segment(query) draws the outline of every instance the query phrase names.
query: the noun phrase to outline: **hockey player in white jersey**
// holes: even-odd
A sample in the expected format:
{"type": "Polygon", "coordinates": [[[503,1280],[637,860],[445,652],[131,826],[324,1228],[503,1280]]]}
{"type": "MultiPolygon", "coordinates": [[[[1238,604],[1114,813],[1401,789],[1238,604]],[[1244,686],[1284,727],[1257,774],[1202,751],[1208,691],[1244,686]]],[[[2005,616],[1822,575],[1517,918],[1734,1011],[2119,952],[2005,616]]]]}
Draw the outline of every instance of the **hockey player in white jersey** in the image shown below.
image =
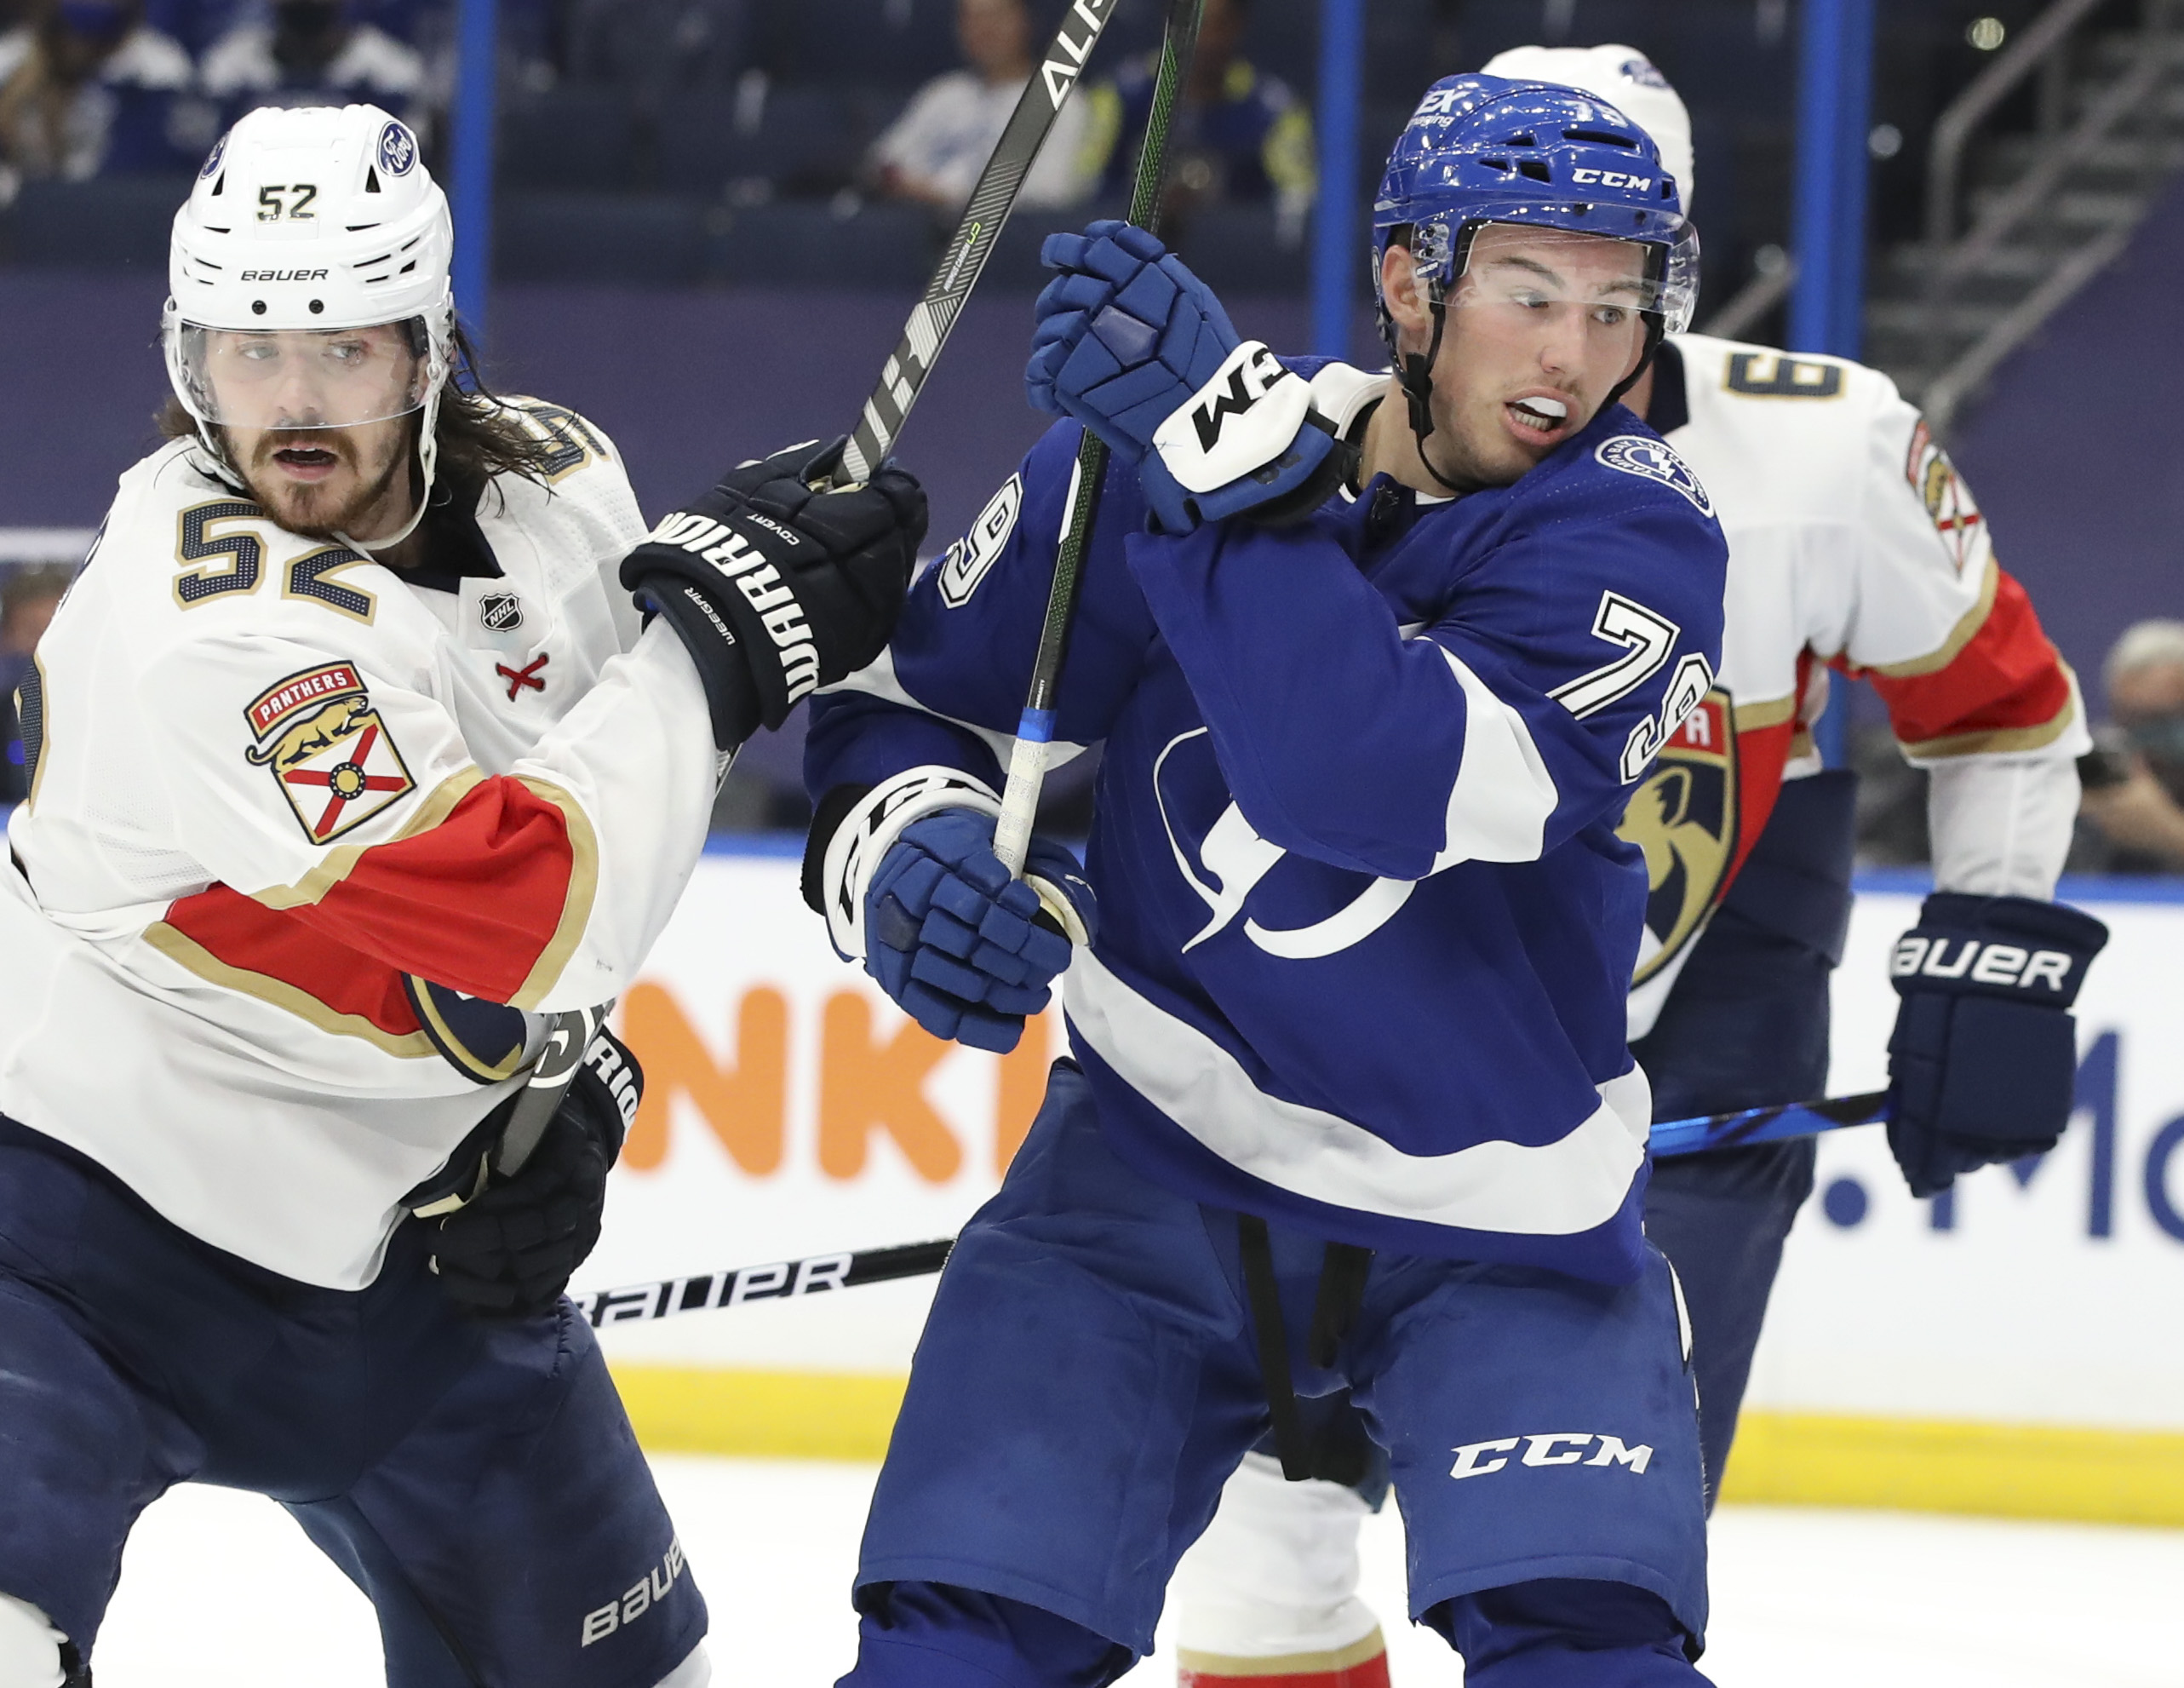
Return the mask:
{"type": "Polygon", "coordinates": [[[207,1481],[272,1496],[375,1603],[396,1688],[691,1688],[706,1680],[705,1610],[588,1328],[559,1292],[597,1234],[605,1180],[642,1078],[597,1019],[644,957],[696,863],[719,772],[745,736],[879,651],[898,610],[925,516],[915,481],[889,468],[857,491],[814,495],[810,449],[739,468],[650,543],[614,447],[578,416],[457,385],[448,209],[404,125],[373,106],[255,112],[215,148],[175,225],[164,334],[175,439],[131,469],[20,693],[30,778],[0,873],[0,1688],[80,1686],[136,1514],[175,1482],[207,1481]]]}
{"type": "MultiPolygon", "coordinates": [[[[1822,766],[1808,729],[1826,702],[1830,669],[1870,680],[1883,697],[1904,755],[1929,772],[1936,894],[1894,963],[1903,1011],[1892,1043],[1893,1145],[1916,1194],[1944,1188],[1956,1172],[2050,1147],[2067,1119],[2074,1059],[2067,1008],[2103,932],[2089,916],[2050,905],[2078,803],[2074,759],[2089,747],[2074,679],[2044,636],[2021,588],[1999,568],[1982,514],[1948,458],[1886,376],[1852,362],[1675,334],[1626,399],[1691,466],[1712,497],[1730,547],[1723,657],[1717,686],[1676,735],[1626,812],[1622,832],[1645,851],[1652,896],[1630,1004],[1630,1034],[1661,1119],[1806,1099],[1822,1093],[1828,1065],[1828,982],[1849,917],[1854,778],[1822,766]],[[1963,977],[1977,939],[1994,939],[2018,967],[1984,984],[1963,977]],[[2027,951],[2070,958],[2055,979],[2026,978],[2027,951]]],[[[1182,1680],[1198,1688],[1385,1688],[1386,1652],[1374,1615],[1358,1598],[1357,1530],[1385,1490],[1384,1465],[1350,1414],[1331,1406],[1320,1411],[1320,1458],[1333,1479],[1287,1484],[1266,1453],[1251,1455],[1226,1488],[1214,1523],[1179,1566],[1172,1589],[1182,1680]]],[[[1718,1483],[1785,1237],[1814,1180],[1809,1140],[1659,1162],[1647,1197],[1647,1232],[1677,1268],[1689,1309],[1710,1495],[1718,1483]]],[[[1574,85],[1611,101],[1648,129],[1689,198],[1691,134],[1682,103],[1651,63],[1630,48],[1516,49],[1487,71],[1574,85]]]]}

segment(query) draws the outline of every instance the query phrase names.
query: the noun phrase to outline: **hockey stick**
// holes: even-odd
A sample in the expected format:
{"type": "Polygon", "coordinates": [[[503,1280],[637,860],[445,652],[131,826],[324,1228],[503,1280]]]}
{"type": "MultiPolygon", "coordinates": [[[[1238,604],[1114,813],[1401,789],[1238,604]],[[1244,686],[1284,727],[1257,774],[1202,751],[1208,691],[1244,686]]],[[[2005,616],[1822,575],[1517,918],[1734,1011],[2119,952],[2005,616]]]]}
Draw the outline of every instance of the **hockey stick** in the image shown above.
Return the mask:
{"type": "Polygon", "coordinates": [[[653,1320],[679,1313],[765,1300],[777,1300],[937,1272],[944,1264],[954,1241],[952,1237],[857,1252],[816,1255],[797,1260],[767,1263],[575,1295],[574,1305],[593,1326],[653,1320]]]}
{"type": "MultiPolygon", "coordinates": [[[[1097,514],[1109,455],[1103,443],[1087,429],[1082,437],[1072,479],[1068,520],[1058,548],[1053,579],[1029,692],[1012,748],[1000,814],[996,822],[995,853],[1012,876],[1022,875],[1053,733],[1059,679],[1065,661],[1085,556],[1097,514]]],[[[1134,174],[1127,221],[1149,231],[1155,227],[1162,196],[1168,132],[1198,33],[1203,0],[1171,0],[1146,129],[1134,174]]]]}
{"type": "MultiPolygon", "coordinates": [[[[857,1252],[825,1255],[658,1281],[575,1296],[575,1305],[593,1326],[655,1320],[683,1312],[780,1299],[938,1272],[953,1247],[953,1238],[857,1252]]],[[[1884,1119],[1885,1091],[1799,1104],[1779,1105],[1654,1124],[1648,1145],[1656,1158],[1813,1135],[1884,1119]]]]}
{"type": "Polygon", "coordinates": [[[1075,0],[1042,60],[1029,82],[974,188],[966,210],[863,411],[832,479],[837,487],[862,484],[889,454],[1009,215],[1017,194],[1093,48],[1111,17],[1118,0],[1075,0]]]}
{"type": "Polygon", "coordinates": [[[1814,1135],[1848,1127],[1885,1121],[1887,1092],[1877,1091],[1799,1104],[1783,1104],[1654,1124],[1648,1145],[1656,1158],[1814,1135]]]}

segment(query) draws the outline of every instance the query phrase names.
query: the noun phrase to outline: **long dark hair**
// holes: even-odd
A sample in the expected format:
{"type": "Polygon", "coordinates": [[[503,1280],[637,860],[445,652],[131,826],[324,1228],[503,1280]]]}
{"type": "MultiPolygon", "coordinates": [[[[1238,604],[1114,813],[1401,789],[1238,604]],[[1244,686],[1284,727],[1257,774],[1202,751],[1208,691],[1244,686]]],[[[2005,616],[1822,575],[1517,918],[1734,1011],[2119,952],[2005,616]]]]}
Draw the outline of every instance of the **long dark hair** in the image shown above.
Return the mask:
{"type": "MultiPolygon", "coordinates": [[[[479,375],[475,348],[459,322],[454,329],[449,377],[441,394],[434,430],[438,445],[437,480],[444,485],[482,487],[494,475],[509,472],[543,484],[556,445],[527,424],[523,414],[490,391],[479,375]]],[[[171,390],[156,416],[158,431],[165,439],[197,438],[199,425],[171,390]]]]}

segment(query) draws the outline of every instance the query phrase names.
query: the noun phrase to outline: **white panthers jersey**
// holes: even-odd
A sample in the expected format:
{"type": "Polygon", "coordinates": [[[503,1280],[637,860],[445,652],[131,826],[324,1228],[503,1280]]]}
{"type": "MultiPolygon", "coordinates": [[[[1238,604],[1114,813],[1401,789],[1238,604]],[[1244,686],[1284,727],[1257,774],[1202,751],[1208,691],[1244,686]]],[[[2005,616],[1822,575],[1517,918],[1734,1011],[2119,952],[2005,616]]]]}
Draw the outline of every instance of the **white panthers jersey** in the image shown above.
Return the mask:
{"type": "Polygon", "coordinates": [[[1943,889],[2049,897],[2061,869],[2078,796],[2073,761],[2090,747],[2075,680],[2041,629],[2022,588],[1998,566],[1992,537],[1971,492],[1918,413],[1883,372],[1846,360],[1686,334],[1665,346],[1648,416],[1705,485],[1730,548],[1722,658],[1717,690],[1674,737],[1628,812],[1623,831],[1645,848],[1656,896],[1631,999],[1631,1036],[1649,1030],[1693,944],[1766,823],[1784,779],[1819,768],[1808,729],[1826,703],[1829,668],[1872,682],[1885,703],[1903,754],[1935,775],[1931,807],[1937,881],[1943,889]]]}
{"type": "Polygon", "coordinates": [[[523,1077],[520,1051],[495,1070],[465,1073],[438,1053],[414,982],[546,1013],[603,1003],[622,990],[670,914],[702,849],[717,767],[702,690],[688,654],[664,626],[643,633],[615,571],[645,527],[612,445],[576,416],[530,401],[513,401],[555,448],[544,481],[501,474],[481,495],[473,556],[457,574],[436,551],[428,587],[344,548],[283,531],[181,441],[128,471],[93,553],[43,640],[23,712],[32,786],[9,827],[12,860],[0,869],[0,1111],[100,1162],[169,1220],[209,1243],[296,1280],[342,1289],[370,1283],[404,1203],[523,1077]]]}

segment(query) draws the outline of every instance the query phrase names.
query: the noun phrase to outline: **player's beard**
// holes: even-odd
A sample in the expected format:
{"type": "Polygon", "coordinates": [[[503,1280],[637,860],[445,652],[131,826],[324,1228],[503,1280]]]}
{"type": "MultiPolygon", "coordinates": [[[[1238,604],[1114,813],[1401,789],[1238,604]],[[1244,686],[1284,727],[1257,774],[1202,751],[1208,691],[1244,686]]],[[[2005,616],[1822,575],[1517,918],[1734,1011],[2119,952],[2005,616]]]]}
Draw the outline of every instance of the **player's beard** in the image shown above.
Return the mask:
{"type": "MultiPolygon", "coordinates": [[[[237,466],[253,497],[282,528],[305,537],[331,542],[347,537],[366,541],[377,536],[357,533],[357,525],[377,510],[401,477],[414,472],[415,456],[411,446],[419,420],[413,415],[391,428],[380,423],[341,428],[268,430],[259,433],[250,447],[249,460],[237,466]],[[283,476],[274,460],[280,451],[307,448],[332,454],[345,471],[318,483],[296,482],[283,476]]],[[[232,432],[221,430],[231,462],[235,460],[236,443],[232,432]]]]}

